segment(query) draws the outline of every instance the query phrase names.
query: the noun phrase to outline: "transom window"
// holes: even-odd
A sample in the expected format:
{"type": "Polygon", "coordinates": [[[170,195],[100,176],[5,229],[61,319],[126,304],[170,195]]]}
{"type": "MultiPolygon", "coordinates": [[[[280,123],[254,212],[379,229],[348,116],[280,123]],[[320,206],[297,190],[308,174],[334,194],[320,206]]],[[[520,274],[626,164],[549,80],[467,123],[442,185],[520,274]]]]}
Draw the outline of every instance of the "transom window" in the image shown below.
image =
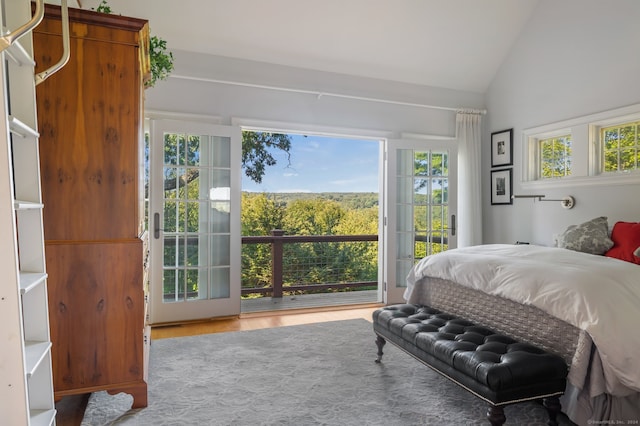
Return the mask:
{"type": "Polygon", "coordinates": [[[600,136],[603,148],[603,172],[621,172],[634,170],[638,170],[640,161],[640,143],[639,139],[640,127],[640,121],[625,124],[600,128],[600,136]]]}
{"type": "Polygon", "coordinates": [[[572,151],[572,136],[570,134],[560,136],[547,138],[539,140],[539,148],[540,168],[538,175],[540,179],[546,179],[567,176],[571,175],[572,151]]]}
{"type": "Polygon", "coordinates": [[[524,130],[522,134],[523,161],[521,186],[528,189],[539,188],[555,188],[564,186],[601,185],[640,183],[640,104],[629,106],[528,129],[524,130]]]}

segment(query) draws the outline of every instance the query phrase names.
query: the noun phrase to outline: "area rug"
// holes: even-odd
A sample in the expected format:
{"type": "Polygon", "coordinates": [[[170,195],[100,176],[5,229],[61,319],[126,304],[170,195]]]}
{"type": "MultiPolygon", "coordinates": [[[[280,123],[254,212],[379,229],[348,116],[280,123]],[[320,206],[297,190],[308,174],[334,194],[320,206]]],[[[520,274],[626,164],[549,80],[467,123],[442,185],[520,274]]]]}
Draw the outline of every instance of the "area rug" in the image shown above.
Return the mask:
{"type": "MultiPolygon", "coordinates": [[[[148,388],[148,408],[131,410],[132,398],[127,394],[110,395],[105,392],[91,394],[82,426],[120,425],[240,425],[358,425],[486,425],[486,404],[390,344],[386,344],[382,364],[375,363],[377,349],[371,323],[358,319],[314,324],[156,340],[151,345],[148,388]]],[[[547,418],[545,409],[537,403],[523,403],[506,407],[507,424],[522,425],[545,425],[547,418]]],[[[565,425],[571,424],[563,415],[559,421],[565,425]]]]}

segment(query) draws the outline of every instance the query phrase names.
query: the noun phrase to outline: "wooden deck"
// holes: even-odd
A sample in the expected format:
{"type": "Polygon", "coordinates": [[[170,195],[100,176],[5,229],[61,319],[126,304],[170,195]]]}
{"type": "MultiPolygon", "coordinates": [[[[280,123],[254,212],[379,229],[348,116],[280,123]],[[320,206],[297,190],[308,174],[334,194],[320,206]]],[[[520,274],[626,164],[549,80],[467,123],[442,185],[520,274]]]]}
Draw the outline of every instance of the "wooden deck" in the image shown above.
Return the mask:
{"type": "Polygon", "coordinates": [[[254,299],[241,300],[241,313],[290,310],[336,306],[369,304],[381,302],[377,290],[366,290],[364,291],[357,291],[334,293],[287,296],[279,298],[265,297],[254,299]]]}

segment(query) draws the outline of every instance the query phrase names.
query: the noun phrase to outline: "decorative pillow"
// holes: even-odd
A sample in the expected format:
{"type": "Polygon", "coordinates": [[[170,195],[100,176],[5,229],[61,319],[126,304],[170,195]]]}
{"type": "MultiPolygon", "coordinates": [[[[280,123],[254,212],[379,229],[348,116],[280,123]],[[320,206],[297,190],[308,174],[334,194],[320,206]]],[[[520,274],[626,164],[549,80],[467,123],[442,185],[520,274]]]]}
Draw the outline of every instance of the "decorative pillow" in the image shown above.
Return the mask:
{"type": "Polygon", "coordinates": [[[617,222],[614,226],[611,237],[614,243],[613,247],[605,253],[606,256],[638,264],[640,264],[640,223],[628,222],[617,222]]]}
{"type": "Polygon", "coordinates": [[[558,238],[558,247],[591,254],[601,255],[607,252],[615,243],[608,237],[608,226],[607,217],[598,217],[578,225],[570,225],[558,238]]]}

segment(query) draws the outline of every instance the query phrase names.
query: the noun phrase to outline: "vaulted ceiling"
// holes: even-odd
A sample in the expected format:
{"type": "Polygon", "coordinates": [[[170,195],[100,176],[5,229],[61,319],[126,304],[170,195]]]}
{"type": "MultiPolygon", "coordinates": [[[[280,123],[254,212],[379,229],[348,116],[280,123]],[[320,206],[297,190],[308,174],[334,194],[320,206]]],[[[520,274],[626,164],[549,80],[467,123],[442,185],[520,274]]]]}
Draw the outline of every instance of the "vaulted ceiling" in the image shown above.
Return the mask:
{"type": "MultiPolygon", "coordinates": [[[[539,0],[106,0],[114,13],[149,19],[152,33],[166,40],[169,48],[331,72],[484,93],[539,0]]],[[[95,8],[100,0],[81,0],[83,8],[95,8]]]]}

